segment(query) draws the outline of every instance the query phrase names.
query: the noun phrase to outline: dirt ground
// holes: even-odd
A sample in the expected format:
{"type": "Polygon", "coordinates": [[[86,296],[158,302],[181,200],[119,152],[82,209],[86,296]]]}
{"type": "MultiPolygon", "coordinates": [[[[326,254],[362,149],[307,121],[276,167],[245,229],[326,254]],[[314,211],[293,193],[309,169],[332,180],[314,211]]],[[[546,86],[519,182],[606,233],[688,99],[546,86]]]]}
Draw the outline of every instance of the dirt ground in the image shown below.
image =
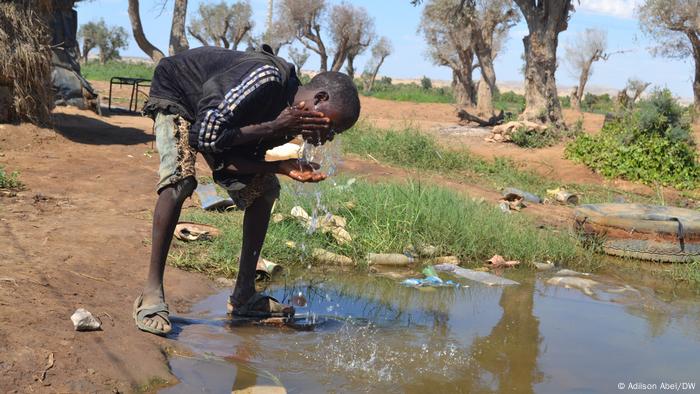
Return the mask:
{"type": "MultiPolygon", "coordinates": [[[[175,342],[138,331],[134,326],[131,314],[132,304],[145,278],[150,238],[150,216],[155,200],[154,186],[157,176],[158,156],[152,149],[151,120],[142,117],[117,115],[101,118],[87,111],[57,108],[54,130],[38,128],[31,125],[0,125],[0,163],[8,170],[19,170],[27,189],[16,194],[0,193],[0,328],[0,392],[128,392],[156,377],[173,381],[166,364],[166,352],[175,342]],[[77,307],[84,307],[102,318],[103,328],[101,332],[79,333],[74,331],[69,317],[77,307]],[[47,370],[47,362],[52,353],[55,364],[47,370]]],[[[602,179],[585,168],[562,159],[562,146],[532,151],[505,145],[488,144],[480,137],[442,136],[444,142],[458,141],[484,157],[507,156],[519,160],[553,178],[568,181],[605,183],[602,179]]],[[[382,127],[412,124],[438,135],[441,127],[454,125],[454,110],[450,105],[401,103],[363,98],[363,117],[382,127]]],[[[168,301],[175,313],[186,311],[190,303],[215,291],[215,284],[204,276],[168,267],[166,277],[168,301]]],[[[370,179],[403,179],[420,174],[350,157],[342,166],[347,172],[367,174],[370,179]]],[[[472,197],[496,200],[497,191],[444,178],[431,177],[430,181],[447,185],[472,197]]],[[[570,212],[568,208],[547,207],[527,210],[550,224],[564,224],[570,212]]],[[[584,123],[587,130],[594,131],[602,124],[602,116],[586,114],[584,123]]]]}

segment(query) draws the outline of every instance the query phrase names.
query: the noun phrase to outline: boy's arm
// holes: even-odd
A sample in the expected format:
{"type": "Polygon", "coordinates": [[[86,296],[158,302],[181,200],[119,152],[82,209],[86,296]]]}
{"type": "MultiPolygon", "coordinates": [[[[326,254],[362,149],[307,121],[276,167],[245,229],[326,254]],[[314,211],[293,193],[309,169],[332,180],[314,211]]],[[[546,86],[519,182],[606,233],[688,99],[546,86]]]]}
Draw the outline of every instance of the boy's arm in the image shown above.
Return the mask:
{"type": "Polygon", "coordinates": [[[203,95],[198,105],[198,112],[190,130],[190,144],[196,149],[203,152],[220,152],[231,147],[259,142],[266,139],[299,134],[304,130],[323,130],[329,128],[329,120],[320,113],[299,108],[286,108],[275,120],[253,125],[245,125],[245,116],[264,117],[264,112],[273,110],[267,104],[286,94],[277,68],[270,65],[264,65],[255,69],[238,83],[232,72],[224,72],[209,80],[203,86],[203,95]]]}
{"type": "Polygon", "coordinates": [[[308,163],[295,159],[272,162],[261,162],[239,157],[229,158],[228,164],[222,170],[229,173],[245,175],[247,174],[270,173],[285,175],[299,182],[318,182],[326,179],[326,174],[314,172],[320,167],[315,163],[308,163]]]}

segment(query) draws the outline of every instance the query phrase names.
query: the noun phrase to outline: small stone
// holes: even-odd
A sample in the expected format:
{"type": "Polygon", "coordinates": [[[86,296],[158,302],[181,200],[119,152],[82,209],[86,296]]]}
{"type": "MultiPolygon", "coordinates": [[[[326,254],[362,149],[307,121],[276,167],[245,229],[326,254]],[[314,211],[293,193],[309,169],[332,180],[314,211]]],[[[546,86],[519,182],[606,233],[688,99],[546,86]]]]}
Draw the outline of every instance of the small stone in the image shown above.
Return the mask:
{"type": "Polygon", "coordinates": [[[88,311],[83,308],[78,308],[71,317],[74,327],[76,331],[94,331],[100,329],[102,323],[100,319],[94,316],[88,311]]]}
{"type": "Polygon", "coordinates": [[[504,138],[503,135],[499,134],[494,134],[492,138],[493,138],[493,140],[498,142],[503,141],[504,138]]]}

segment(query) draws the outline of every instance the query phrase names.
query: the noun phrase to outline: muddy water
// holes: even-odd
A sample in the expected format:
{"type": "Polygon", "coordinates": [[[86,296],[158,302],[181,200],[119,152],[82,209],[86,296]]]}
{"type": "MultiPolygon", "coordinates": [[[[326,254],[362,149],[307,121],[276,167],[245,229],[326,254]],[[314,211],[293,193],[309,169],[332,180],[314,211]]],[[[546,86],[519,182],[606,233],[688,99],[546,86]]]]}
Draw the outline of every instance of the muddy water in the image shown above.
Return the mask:
{"type": "Polygon", "coordinates": [[[267,290],[279,299],[286,300],[302,291],[308,302],[307,307],[297,309],[299,313],[308,313],[322,323],[312,332],[249,326],[230,326],[225,319],[226,291],[198,303],[188,315],[176,318],[174,339],[190,347],[194,358],[172,357],[171,367],[182,383],[162,391],[168,393],[212,392],[223,393],[259,386],[282,388],[291,393],[334,392],[475,392],[604,393],[618,391],[618,384],[656,384],[659,391],[662,383],[700,383],[700,305],[697,298],[680,294],[675,288],[660,292],[628,280],[603,276],[592,277],[603,284],[588,296],[581,291],[548,285],[545,281],[554,274],[524,272],[509,276],[522,284],[503,288],[490,287],[467,281],[460,282],[469,287],[421,289],[403,287],[395,280],[364,275],[327,275],[316,273],[283,278],[267,290]],[[635,289],[622,290],[625,283],[635,289]]]}

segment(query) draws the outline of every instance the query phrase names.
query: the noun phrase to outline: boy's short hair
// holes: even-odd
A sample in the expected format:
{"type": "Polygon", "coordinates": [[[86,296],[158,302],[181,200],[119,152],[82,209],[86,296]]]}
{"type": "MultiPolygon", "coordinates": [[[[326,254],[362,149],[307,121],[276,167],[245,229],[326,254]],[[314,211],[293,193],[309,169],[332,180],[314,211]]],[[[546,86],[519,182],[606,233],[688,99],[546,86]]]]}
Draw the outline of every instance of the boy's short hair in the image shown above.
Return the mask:
{"type": "Polygon", "coordinates": [[[329,105],[337,109],[343,114],[341,119],[335,119],[339,126],[342,130],[352,127],[358,119],[360,114],[360,102],[357,88],[351,78],[346,74],[339,72],[329,71],[331,72],[322,72],[314,76],[311,80],[305,87],[314,90],[322,90],[327,92],[329,96],[329,105]]]}

